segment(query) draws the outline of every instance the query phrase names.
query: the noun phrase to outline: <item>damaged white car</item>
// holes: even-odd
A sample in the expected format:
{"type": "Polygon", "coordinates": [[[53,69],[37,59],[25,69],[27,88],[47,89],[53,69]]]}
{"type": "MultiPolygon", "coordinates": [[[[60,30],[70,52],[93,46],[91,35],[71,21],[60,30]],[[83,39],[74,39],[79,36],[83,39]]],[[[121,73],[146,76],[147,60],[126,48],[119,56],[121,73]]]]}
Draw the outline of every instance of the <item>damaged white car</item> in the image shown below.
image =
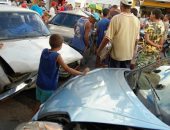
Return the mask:
{"type": "MultiPolygon", "coordinates": [[[[38,67],[41,53],[44,48],[49,48],[49,39],[50,33],[48,29],[44,23],[41,18],[36,12],[26,9],[8,6],[0,5],[0,100],[4,99],[9,96],[20,91],[26,87],[30,86],[35,82],[38,67]]],[[[62,48],[60,52],[64,60],[68,65],[72,65],[76,66],[81,59],[82,59],[82,55],[72,48],[66,44],[63,44],[62,48]]]]}

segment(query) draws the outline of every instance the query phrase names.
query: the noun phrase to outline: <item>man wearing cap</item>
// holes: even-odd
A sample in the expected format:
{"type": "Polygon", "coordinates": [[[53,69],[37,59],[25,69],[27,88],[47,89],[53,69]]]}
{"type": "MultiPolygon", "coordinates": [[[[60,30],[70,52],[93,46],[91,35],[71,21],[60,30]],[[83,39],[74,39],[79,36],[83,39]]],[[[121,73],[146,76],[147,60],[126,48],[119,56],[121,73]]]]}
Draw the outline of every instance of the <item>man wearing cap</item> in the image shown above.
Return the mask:
{"type": "Polygon", "coordinates": [[[49,12],[49,13],[51,16],[52,19],[56,14],[56,10],[57,2],[53,1],[51,2],[51,6],[49,12]]]}
{"type": "Polygon", "coordinates": [[[87,49],[89,46],[89,37],[91,29],[93,24],[100,19],[100,18],[99,14],[95,13],[94,13],[88,18],[83,17],[78,20],[75,26],[74,30],[75,32],[74,37],[72,41],[71,46],[76,49],[76,50],[82,54],[84,54],[84,53],[87,49]]]}
{"type": "Polygon", "coordinates": [[[106,45],[109,41],[111,42],[112,46],[110,53],[109,67],[120,68],[130,68],[130,62],[133,56],[134,51],[135,47],[135,43],[137,38],[139,34],[140,27],[140,23],[137,17],[132,14],[131,12],[132,0],[121,0],[120,5],[121,13],[115,16],[111,19],[110,24],[107,31],[105,36],[102,42],[97,51],[97,55],[101,56],[100,55],[101,51],[106,45]]]}

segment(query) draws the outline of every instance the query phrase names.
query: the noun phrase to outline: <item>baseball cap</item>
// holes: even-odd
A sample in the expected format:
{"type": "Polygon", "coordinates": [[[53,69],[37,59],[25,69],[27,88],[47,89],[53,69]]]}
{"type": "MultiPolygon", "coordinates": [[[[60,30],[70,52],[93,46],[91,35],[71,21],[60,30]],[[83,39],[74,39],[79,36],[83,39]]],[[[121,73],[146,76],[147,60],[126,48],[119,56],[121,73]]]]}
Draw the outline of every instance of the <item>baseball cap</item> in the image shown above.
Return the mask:
{"type": "Polygon", "coordinates": [[[53,1],[51,2],[51,6],[54,6],[52,7],[57,6],[57,2],[53,1]]]}
{"type": "Polygon", "coordinates": [[[92,13],[91,16],[97,21],[101,20],[100,19],[100,17],[98,13],[92,13]]]}
{"type": "Polygon", "coordinates": [[[121,0],[121,4],[122,3],[126,5],[132,6],[133,1],[131,0],[121,0]]]}
{"type": "Polygon", "coordinates": [[[26,3],[22,3],[21,6],[23,8],[27,8],[27,4],[26,3]]]}

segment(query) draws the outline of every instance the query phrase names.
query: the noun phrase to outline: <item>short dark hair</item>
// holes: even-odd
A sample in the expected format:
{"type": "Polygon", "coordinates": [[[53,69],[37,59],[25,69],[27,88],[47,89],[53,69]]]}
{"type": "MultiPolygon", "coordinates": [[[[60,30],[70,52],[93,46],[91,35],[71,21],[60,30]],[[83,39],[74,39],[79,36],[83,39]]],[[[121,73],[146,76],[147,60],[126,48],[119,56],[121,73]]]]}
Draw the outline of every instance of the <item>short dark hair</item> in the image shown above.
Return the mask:
{"type": "Polygon", "coordinates": [[[109,9],[108,8],[104,8],[103,11],[103,15],[104,17],[108,15],[109,13],[109,9]]]}
{"type": "Polygon", "coordinates": [[[117,5],[113,5],[112,7],[111,5],[111,8],[118,9],[118,6],[117,5]]]}
{"type": "Polygon", "coordinates": [[[168,19],[169,21],[170,19],[170,14],[165,14],[165,15],[168,19]]]}
{"type": "Polygon", "coordinates": [[[54,48],[58,48],[61,47],[61,46],[64,41],[63,37],[58,34],[53,34],[50,36],[49,43],[52,49],[54,48]]]}
{"type": "Polygon", "coordinates": [[[138,14],[138,10],[135,8],[131,8],[131,13],[133,13],[136,17],[138,14]]]}
{"type": "Polygon", "coordinates": [[[155,15],[156,20],[157,19],[160,19],[162,14],[162,11],[159,9],[154,9],[151,11],[153,15],[155,15]]]}

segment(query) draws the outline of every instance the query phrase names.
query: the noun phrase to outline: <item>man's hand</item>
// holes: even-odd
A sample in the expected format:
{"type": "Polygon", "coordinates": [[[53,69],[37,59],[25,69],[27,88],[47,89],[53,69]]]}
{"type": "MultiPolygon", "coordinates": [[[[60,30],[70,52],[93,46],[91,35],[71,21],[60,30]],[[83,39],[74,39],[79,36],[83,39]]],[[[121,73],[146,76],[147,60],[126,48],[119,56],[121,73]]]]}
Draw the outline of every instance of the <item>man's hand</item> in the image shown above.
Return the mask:
{"type": "Polygon", "coordinates": [[[162,45],[157,45],[156,48],[157,46],[158,50],[162,51],[160,50],[162,50],[162,45]]]}
{"type": "Polygon", "coordinates": [[[103,49],[107,44],[109,41],[110,40],[106,38],[106,37],[104,37],[98,49],[97,50],[96,55],[99,56],[100,56],[100,54],[103,49]]]}
{"type": "Polygon", "coordinates": [[[86,67],[82,73],[82,75],[86,75],[90,70],[87,66],[87,69],[86,67]]]}

